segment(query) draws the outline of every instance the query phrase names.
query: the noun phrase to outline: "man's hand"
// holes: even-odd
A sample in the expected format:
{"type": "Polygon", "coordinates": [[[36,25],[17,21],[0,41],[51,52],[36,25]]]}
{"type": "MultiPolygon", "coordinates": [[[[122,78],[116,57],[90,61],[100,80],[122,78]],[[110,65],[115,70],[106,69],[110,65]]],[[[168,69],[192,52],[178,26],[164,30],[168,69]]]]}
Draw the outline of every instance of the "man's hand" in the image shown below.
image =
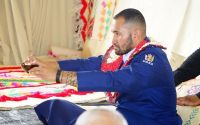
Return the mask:
{"type": "Polygon", "coordinates": [[[45,80],[52,81],[52,82],[55,81],[57,71],[59,68],[59,66],[57,62],[55,61],[43,61],[36,58],[31,58],[32,65],[33,64],[37,64],[38,66],[39,67],[35,67],[29,70],[31,71],[28,71],[32,74],[37,76],[45,80]]]}
{"type": "Polygon", "coordinates": [[[200,105],[200,99],[195,95],[190,95],[186,96],[177,98],[177,105],[184,106],[196,106],[200,105]]]}
{"type": "Polygon", "coordinates": [[[44,65],[48,65],[50,67],[57,69],[59,69],[59,65],[58,65],[57,61],[47,61],[41,60],[37,58],[34,56],[29,56],[23,63],[26,65],[34,65],[36,64],[40,65],[38,64],[44,65]]]}

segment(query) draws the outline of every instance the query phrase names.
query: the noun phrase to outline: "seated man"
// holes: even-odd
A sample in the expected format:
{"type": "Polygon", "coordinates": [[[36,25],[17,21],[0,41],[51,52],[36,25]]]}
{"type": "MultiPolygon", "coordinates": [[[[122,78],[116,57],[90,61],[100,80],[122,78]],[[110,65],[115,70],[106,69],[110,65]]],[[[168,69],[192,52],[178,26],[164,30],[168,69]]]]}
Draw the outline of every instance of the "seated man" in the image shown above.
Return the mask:
{"type": "MultiPolygon", "coordinates": [[[[181,66],[174,71],[174,78],[176,86],[183,82],[188,80],[193,79],[199,75],[200,75],[200,48],[198,49],[191,55],[187,58],[181,66]]],[[[195,106],[200,105],[200,92],[195,95],[189,95],[184,97],[180,97],[177,99],[177,103],[178,105],[195,106]]]]}
{"type": "MultiPolygon", "coordinates": [[[[135,9],[125,9],[119,13],[114,17],[115,21],[115,24],[112,30],[114,34],[112,43],[112,47],[108,50],[104,56],[94,57],[86,59],[69,60],[54,62],[43,62],[35,58],[31,58],[28,60],[30,63],[40,65],[30,70],[30,73],[47,80],[59,82],[78,87],[78,91],[97,91],[106,92],[110,102],[116,106],[116,110],[120,112],[126,119],[129,125],[181,125],[181,118],[177,115],[176,108],[176,94],[172,70],[167,59],[166,55],[162,50],[162,46],[154,44],[146,37],[146,22],[141,12],[135,9]],[[117,58],[112,58],[113,51],[120,56],[117,58]]],[[[70,102],[56,99],[57,100],[48,100],[35,107],[35,110],[39,118],[44,124],[53,125],[74,125],[76,120],[85,110],[78,106],[70,102]]]]}
{"type": "Polygon", "coordinates": [[[99,108],[95,108],[97,109],[93,109],[85,112],[81,114],[79,118],[77,120],[75,125],[128,125],[127,122],[123,116],[117,111],[110,110],[99,108]]]}

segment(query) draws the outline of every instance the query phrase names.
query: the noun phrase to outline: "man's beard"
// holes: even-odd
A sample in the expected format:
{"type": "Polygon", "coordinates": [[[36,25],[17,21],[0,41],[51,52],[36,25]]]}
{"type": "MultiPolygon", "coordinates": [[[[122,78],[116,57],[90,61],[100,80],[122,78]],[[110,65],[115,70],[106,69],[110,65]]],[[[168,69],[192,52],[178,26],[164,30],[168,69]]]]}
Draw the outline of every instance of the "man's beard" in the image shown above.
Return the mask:
{"type": "Polygon", "coordinates": [[[118,46],[116,51],[115,49],[115,54],[118,55],[122,55],[126,54],[132,50],[133,49],[132,46],[133,42],[132,39],[132,35],[130,34],[128,39],[127,42],[127,46],[126,44],[125,48],[122,49],[119,47],[118,46]]]}

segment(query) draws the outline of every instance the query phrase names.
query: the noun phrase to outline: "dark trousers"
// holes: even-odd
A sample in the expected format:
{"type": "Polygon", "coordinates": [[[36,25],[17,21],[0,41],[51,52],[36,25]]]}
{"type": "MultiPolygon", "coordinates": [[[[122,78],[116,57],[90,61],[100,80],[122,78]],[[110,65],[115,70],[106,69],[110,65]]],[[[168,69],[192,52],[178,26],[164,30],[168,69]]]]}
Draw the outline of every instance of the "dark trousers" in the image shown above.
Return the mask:
{"type": "Polygon", "coordinates": [[[38,105],[38,106],[34,108],[36,113],[37,114],[39,119],[46,125],[74,125],[76,121],[76,120],[79,116],[79,115],[85,111],[86,110],[70,102],[65,100],[60,100],[56,99],[54,100],[49,100],[42,103],[38,105]]]}

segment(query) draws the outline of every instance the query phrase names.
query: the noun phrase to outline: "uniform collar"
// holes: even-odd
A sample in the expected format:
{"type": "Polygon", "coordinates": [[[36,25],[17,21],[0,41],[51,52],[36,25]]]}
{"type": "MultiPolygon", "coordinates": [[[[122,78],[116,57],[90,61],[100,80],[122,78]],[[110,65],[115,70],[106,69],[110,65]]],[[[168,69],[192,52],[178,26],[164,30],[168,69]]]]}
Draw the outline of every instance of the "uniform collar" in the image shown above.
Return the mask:
{"type": "Polygon", "coordinates": [[[123,63],[125,63],[129,58],[132,53],[135,49],[135,48],[129,52],[128,53],[123,55],[123,63]]]}

